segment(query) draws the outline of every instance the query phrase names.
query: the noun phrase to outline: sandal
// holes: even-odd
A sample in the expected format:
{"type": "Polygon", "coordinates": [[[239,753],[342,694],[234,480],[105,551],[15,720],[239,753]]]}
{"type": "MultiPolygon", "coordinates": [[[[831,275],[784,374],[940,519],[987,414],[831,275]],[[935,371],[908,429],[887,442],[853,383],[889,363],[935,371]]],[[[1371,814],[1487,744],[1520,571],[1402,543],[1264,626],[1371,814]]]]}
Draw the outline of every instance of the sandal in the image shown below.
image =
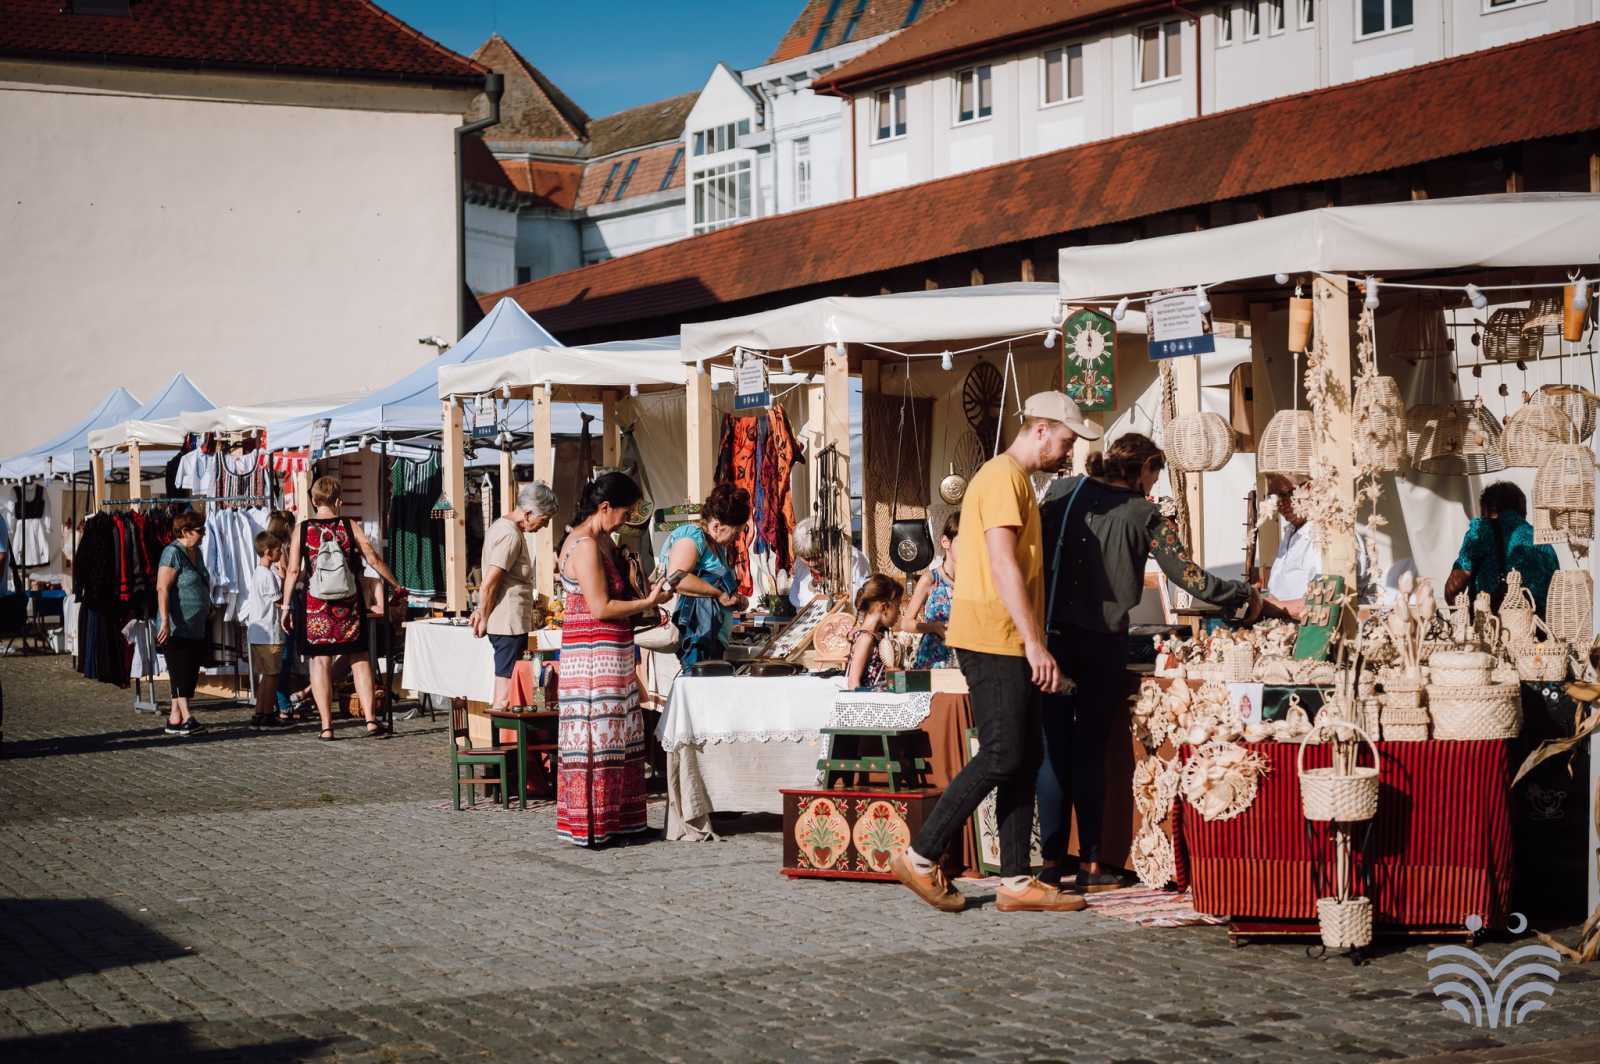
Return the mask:
{"type": "Polygon", "coordinates": [[[387,724],[376,721],[368,721],[366,724],[366,736],[370,738],[376,738],[385,736],[390,734],[391,729],[387,724]]]}
{"type": "Polygon", "coordinates": [[[336,737],[335,737],[333,729],[329,728],[327,729],[322,729],[319,733],[319,741],[334,741],[336,737]]]}

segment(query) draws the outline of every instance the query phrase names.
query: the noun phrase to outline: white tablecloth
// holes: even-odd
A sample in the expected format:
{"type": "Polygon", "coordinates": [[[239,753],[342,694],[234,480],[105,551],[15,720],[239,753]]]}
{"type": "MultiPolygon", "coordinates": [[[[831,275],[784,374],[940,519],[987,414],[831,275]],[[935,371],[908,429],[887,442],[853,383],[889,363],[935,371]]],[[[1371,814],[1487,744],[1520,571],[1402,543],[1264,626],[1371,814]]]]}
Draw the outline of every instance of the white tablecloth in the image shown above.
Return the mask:
{"type": "Polygon", "coordinates": [[[487,638],[475,638],[469,625],[456,624],[441,619],[409,622],[406,626],[405,655],[401,684],[406,690],[446,697],[464,697],[470,700],[488,703],[493,701],[494,666],[492,646],[487,638]]]}
{"type": "Polygon", "coordinates": [[[808,677],[764,678],[735,677],[701,678],[680,677],[674,682],[669,702],[657,731],[668,758],[667,839],[702,841],[716,837],[709,826],[711,812],[782,812],[780,789],[815,786],[818,759],[823,756],[820,729],[828,724],[840,681],[808,677]]]}

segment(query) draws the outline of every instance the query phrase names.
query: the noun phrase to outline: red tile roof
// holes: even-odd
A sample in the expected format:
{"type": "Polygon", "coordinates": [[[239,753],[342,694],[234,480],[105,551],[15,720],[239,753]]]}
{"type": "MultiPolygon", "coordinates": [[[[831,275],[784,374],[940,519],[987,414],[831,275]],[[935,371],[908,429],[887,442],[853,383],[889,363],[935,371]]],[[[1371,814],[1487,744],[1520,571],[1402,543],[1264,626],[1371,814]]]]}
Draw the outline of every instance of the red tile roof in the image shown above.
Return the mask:
{"type": "MultiPolygon", "coordinates": [[[[501,105],[501,121],[488,131],[491,139],[498,142],[521,139],[532,140],[580,140],[586,137],[590,120],[586,113],[496,32],[473,55],[475,61],[502,74],[505,82],[501,105]]],[[[486,114],[486,103],[480,101],[468,118],[476,119],[486,114]]]]}
{"type": "Polygon", "coordinates": [[[0,15],[0,56],[53,60],[189,68],[215,68],[328,77],[420,81],[433,84],[480,85],[486,69],[440,45],[367,0],[134,0],[128,16],[73,15],[66,0],[7,0],[0,15]]]}
{"type": "Polygon", "coordinates": [[[574,207],[584,167],[581,162],[563,163],[540,159],[526,159],[505,158],[499,160],[499,164],[511,182],[518,190],[534,197],[534,206],[569,209],[574,207]]]}
{"type": "MultiPolygon", "coordinates": [[[[630,165],[634,163],[634,171],[621,198],[622,203],[640,196],[662,191],[662,181],[682,144],[670,143],[587,163],[575,204],[581,209],[599,205],[601,191],[606,192],[605,203],[618,202],[617,194],[630,165]],[[616,176],[608,190],[606,183],[614,168],[616,176]]],[[[666,189],[683,188],[685,169],[684,160],[680,160],[666,189]]]]}
{"type": "Polygon", "coordinates": [[[1048,237],[1273,190],[1397,168],[1507,144],[1600,129],[1600,23],[1344,85],[1336,86],[815,209],[769,217],[546,278],[507,291],[543,324],[558,333],[684,314],[721,304],[887,270],[1014,242],[1048,237]],[[1507,106],[1502,87],[1515,84],[1515,106],[1507,106]]]}
{"type": "Polygon", "coordinates": [[[604,117],[591,120],[588,132],[590,141],[589,154],[593,157],[603,156],[632,147],[638,147],[681,138],[689,115],[700,95],[697,90],[677,96],[641,105],[604,117]]]}
{"type": "Polygon", "coordinates": [[[901,29],[909,24],[914,25],[957,0],[818,0],[809,0],[767,61],[772,63],[901,29]],[[851,25],[859,4],[860,14],[851,25]],[[823,24],[832,15],[824,31],[823,24]]]}
{"type": "Polygon", "coordinates": [[[815,81],[814,88],[825,91],[832,88],[857,88],[949,63],[970,56],[1002,52],[1061,32],[1068,28],[1151,9],[1171,10],[1171,3],[1148,0],[1030,0],[1022,4],[1012,0],[959,0],[815,81]]]}

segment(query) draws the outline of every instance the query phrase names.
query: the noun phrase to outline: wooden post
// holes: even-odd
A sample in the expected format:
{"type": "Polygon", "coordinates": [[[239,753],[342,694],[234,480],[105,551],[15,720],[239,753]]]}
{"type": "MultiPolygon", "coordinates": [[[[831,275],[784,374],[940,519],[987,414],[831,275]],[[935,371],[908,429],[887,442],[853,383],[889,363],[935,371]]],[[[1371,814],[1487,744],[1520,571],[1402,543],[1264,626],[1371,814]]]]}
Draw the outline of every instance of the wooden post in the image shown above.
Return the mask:
{"type": "Polygon", "coordinates": [[[91,453],[92,477],[92,510],[98,512],[106,500],[105,458],[101,451],[96,450],[91,453]]]}
{"type": "MultiPolygon", "coordinates": [[[[1201,412],[1201,369],[1199,356],[1183,356],[1172,360],[1176,398],[1176,413],[1180,415],[1201,412]]],[[[1185,476],[1185,493],[1189,515],[1188,546],[1192,558],[1197,565],[1204,566],[1205,551],[1203,473],[1190,473],[1185,476]]]]}
{"type": "Polygon", "coordinates": [[[1035,269],[1032,257],[1024,257],[1021,259],[1019,272],[1020,280],[1025,283],[1032,283],[1035,279],[1035,269]]]}
{"type": "MultiPolygon", "coordinates": [[[[862,486],[862,549],[867,558],[875,563],[879,546],[876,540],[876,522],[874,508],[877,501],[871,490],[872,478],[864,476],[862,486]]],[[[863,435],[865,435],[865,412],[868,406],[868,397],[881,395],[881,362],[875,358],[864,358],[861,363],[861,385],[863,413],[863,435]]]]}
{"type": "Polygon", "coordinates": [[[296,512],[297,517],[311,517],[310,496],[310,472],[309,468],[296,471],[293,475],[293,482],[296,512]]]}
{"type": "Polygon", "coordinates": [[[714,413],[710,388],[712,368],[708,366],[692,374],[686,386],[686,436],[687,504],[701,503],[712,487],[714,474],[714,413]]]}
{"type": "Polygon", "coordinates": [[[850,465],[849,397],[849,372],[847,347],[844,343],[824,347],[823,423],[823,448],[833,445],[837,451],[846,482],[842,487],[844,496],[838,503],[839,511],[848,518],[850,511],[850,493],[848,484],[850,465]]]}
{"type": "Polygon", "coordinates": [[[501,449],[499,459],[499,512],[502,516],[516,506],[517,488],[515,477],[515,452],[510,449],[501,449]]]}
{"type": "Polygon", "coordinates": [[[143,498],[141,448],[138,442],[134,441],[129,444],[128,456],[129,470],[129,498],[135,500],[143,498]]]}
{"type": "MultiPolygon", "coordinates": [[[[1313,278],[1314,333],[1321,338],[1326,352],[1329,390],[1326,432],[1317,442],[1318,454],[1335,483],[1338,497],[1353,509],[1355,504],[1352,402],[1352,379],[1348,285],[1345,281],[1318,275],[1313,278]]],[[[1356,589],[1356,553],[1353,537],[1330,537],[1322,552],[1324,574],[1343,576],[1347,589],[1356,589]]],[[[1353,620],[1355,611],[1347,610],[1342,613],[1353,620]]]]}
{"type": "Polygon", "coordinates": [[[443,400],[442,487],[451,509],[444,519],[446,606],[448,613],[465,613],[467,606],[466,574],[468,566],[466,542],[466,497],[464,481],[464,448],[462,411],[457,401],[452,398],[443,400]]]}
{"type": "MultiPolygon", "coordinates": [[[[1274,333],[1269,344],[1268,332],[1272,309],[1271,304],[1253,302],[1250,306],[1252,366],[1252,408],[1253,422],[1258,442],[1267,424],[1277,409],[1272,382],[1267,363],[1270,351],[1285,351],[1287,342],[1286,324],[1282,337],[1274,333]]],[[[1280,540],[1280,522],[1270,520],[1260,531],[1257,542],[1257,567],[1266,570],[1276,556],[1280,540]]],[[[1265,497],[1266,491],[1264,483],[1257,484],[1261,499],[1265,497]]]]}
{"type": "MultiPolygon", "coordinates": [[[[535,479],[553,485],[554,455],[551,428],[551,398],[542,386],[534,386],[532,402],[534,465],[535,479]]],[[[555,585],[554,526],[547,523],[536,535],[536,590],[547,597],[553,594],[555,585]]]]}
{"type": "Polygon", "coordinates": [[[617,422],[617,409],[618,393],[612,389],[603,392],[602,403],[603,435],[602,440],[602,464],[609,468],[617,468],[620,462],[620,428],[617,422]]]}

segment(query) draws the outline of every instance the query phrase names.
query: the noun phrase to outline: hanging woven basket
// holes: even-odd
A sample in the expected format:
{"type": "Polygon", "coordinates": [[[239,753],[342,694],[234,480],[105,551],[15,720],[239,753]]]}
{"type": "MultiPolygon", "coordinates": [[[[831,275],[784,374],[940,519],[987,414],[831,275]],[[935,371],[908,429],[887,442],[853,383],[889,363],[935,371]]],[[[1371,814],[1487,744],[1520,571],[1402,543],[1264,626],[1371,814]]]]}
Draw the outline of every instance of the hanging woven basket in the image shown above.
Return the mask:
{"type": "Polygon", "coordinates": [[[1543,347],[1543,335],[1541,330],[1524,331],[1529,316],[1525,308],[1502,308],[1491,314],[1484,330],[1482,348],[1484,357],[1491,360],[1505,362],[1514,362],[1538,359],[1543,347]]]}
{"type": "Polygon", "coordinates": [[[1553,446],[1577,443],[1575,429],[1563,410],[1555,406],[1530,402],[1513,413],[1506,421],[1500,449],[1508,467],[1538,468],[1553,446]]]}
{"type": "Polygon", "coordinates": [[[1540,336],[1555,335],[1560,331],[1563,319],[1563,301],[1560,295],[1550,295],[1534,298],[1530,303],[1522,328],[1527,333],[1537,332],[1540,336]]]}
{"type": "Polygon", "coordinates": [[[1553,574],[1547,596],[1545,622],[1553,639],[1586,649],[1592,642],[1594,637],[1593,613],[1594,605],[1594,591],[1593,578],[1586,569],[1562,569],[1553,574]]]}
{"type": "Polygon", "coordinates": [[[1262,435],[1257,448],[1257,472],[1263,476],[1276,474],[1304,477],[1310,477],[1315,447],[1315,425],[1312,413],[1308,410],[1281,410],[1272,417],[1262,435]]]}
{"type": "Polygon", "coordinates": [[[1554,406],[1566,413],[1576,432],[1576,442],[1585,442],[1593,435],[1596,425],[1596,414],[1600,407],[1600,396],[1575,385],[1548,384],[1541,387],[1531,398],[1532,403],[1554,406]]]}
{"type": "Polygon", "coordinates": [[[1235,449],[1234,433],[1228,422],[1218,414],[1209,411],[1179,415],[1165,425],[1163,453],[1169,466],[1181,472],[1211,472],[1221,469],[1233,456],[1235,449]]]}
{"type": "Polygon", "coordinates": [[[1595,504],[1595,469],[1593,456],[1585,445],[1567,443],[1551,447],[1538,468],[1533,487],[1533,506],[1554,512],[1573,511],[1592,512],[1595,504]]]}
{"type": "Polygon", "coordinates": [[[1398,472],[1405,467],[1408,455],[1405,410],[1397,381],[1389,376],[1366,376],[1357,384],[1354,396],[1354,414],[1355,450],[1358,461],[1382,473],[1398,472]]]}
{"type": "Polygon", "coordinates": [[[1379,793],[1379,756],[1377,748],[1365,731],[1351,723],[1349,728],[1356,733],[1372,752],[1373,765],[1369,766],[1353,765],[1345,773],[1334,767],[1306,769],[1304,765],[1304,756],[1307,743],[1316,731],[1310,732],[1301,740],[1296,761],[1297,773],[1305,819],[1316,821],[1360,822],[1372,819],[1376,815],[1379,793]]]}
{"type": "Polygon", "coordinates": [[[1495,472],[1505,468],[1505,460],[1500,453],[1501,425],[1479,400],[1464,400],[1440,405],[1414,408],[1408,416],[1407,433],[1412,442],[1412,465],[1419,472],[1440,475],[1468,476],[1495,472]]]}

